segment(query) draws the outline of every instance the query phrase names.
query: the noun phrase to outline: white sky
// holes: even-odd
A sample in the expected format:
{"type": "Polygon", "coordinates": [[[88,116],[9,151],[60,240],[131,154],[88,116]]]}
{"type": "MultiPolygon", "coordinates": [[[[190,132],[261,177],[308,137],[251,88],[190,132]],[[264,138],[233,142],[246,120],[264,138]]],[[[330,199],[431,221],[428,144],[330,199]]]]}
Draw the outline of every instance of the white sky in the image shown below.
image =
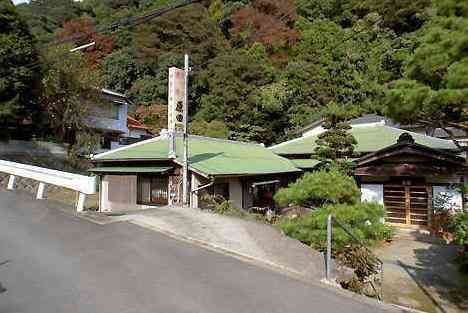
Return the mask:
{"type": "Polygon", "coordinates": [[[13,0],[13,2],[15,5],[20,3],[29,2],[28,0],[13,0]]]}

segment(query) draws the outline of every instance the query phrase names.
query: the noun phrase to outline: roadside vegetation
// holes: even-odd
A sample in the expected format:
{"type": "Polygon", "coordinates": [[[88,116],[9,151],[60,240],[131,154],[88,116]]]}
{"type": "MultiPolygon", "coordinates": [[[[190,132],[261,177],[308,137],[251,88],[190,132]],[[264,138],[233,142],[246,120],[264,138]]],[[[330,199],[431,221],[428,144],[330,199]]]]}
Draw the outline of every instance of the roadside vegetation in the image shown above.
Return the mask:
{"type": "Polygon", "coordinates": [[[452,231],[454,236],[454,242],[461,246],[457,260],[460,266],[460,270],[466,274],[468,274],[468,212],[464,212],[462,213],[458,213],[452,216],[449,222],[448,229],[452,231]]]}

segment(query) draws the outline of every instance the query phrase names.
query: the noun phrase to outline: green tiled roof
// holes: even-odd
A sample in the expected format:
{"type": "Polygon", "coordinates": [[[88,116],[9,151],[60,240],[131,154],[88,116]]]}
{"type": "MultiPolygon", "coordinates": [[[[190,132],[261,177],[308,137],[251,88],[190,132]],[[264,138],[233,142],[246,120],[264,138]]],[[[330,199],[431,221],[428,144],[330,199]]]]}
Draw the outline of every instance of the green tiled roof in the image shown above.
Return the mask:
{"type": "MultiPolygon", "coordinates": [[[[198,172],[208,175],[252,175],[294,172],[300,171],[288,159],[281,157],[259,144],[255,144],[195,136],[190,136],[189,141],[189,162],[190,168],[198,172]]],[[[168,139],[165,137],[158,137],[141,142],[122,148],[95,156],[94,161],[127,160],[168,160],[168,139]]],[[[178,136],[176,143],[177,161],[182,163],[182,140],[178,136]]]]}
{"type": "MultiPolygon", "coordinates": [[[[396,144],[398,137],[405,132],[410,133],[417,143],[432,148],[437,149],[456,150],[457,148],[452,141],[431,137],[384,125],[367,125],[365,126],[354,126],[350,131],[356,139],[357,143],[355,150],[357,152],[363,153],[376,151],[394,144],[396,144]]],[[[316,146],[316,142],[318,134],[291,140],[271,147],[269,149],[274,152],[281,155],[306,154],[313,154],[316,146]]]]}
{"type": "Polygon", "coordinates": [[[106,173],[111,173],[115,172],[122,173],[163,173],[168,171],[173,168],[171,167],[155,166],[150,166],[146,167],[142,166],[135,167],[131,166],[126,166],[128,167],[122,166],[117,167],[115,166],[110,166],[106,167],[102,166],[103,167],[98,167],[89,169],[88,171],[93,172],[106,173]]]}
{"type": "Polygon", "coordinates": [[[291,162],[297,167],[303,169],[311,169],[316,167],[320,162],[319,160],[313,159],[291,159],[291,162]]]}

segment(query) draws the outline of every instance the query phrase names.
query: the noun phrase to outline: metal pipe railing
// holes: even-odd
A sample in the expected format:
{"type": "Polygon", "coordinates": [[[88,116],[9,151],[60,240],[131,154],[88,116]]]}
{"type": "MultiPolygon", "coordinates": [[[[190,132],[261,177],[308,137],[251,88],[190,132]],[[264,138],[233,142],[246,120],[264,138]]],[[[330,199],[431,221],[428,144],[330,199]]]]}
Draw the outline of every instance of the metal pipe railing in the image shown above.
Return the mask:
{"type": "Polygon", "coordinates": [[[332,265],[331,261],[332,249],[333,222],[343,229],[345,233],[349,236],[362,247],[371,255],[372,255],[379,264],[380,282],[380,287],[378,291],[371,279],[369,282],[371,286],[377,295],[378,299],[382,301],[383,293],[382,295],[383,272],[383,263],[378,257],[374,255],[372,251],[368,248],[365,245],[345,224],[340,221],[333,215],[329,214],[327,218],[327,243],[326,266],[326,279],[331,281],[331,269],[332,265]]]}

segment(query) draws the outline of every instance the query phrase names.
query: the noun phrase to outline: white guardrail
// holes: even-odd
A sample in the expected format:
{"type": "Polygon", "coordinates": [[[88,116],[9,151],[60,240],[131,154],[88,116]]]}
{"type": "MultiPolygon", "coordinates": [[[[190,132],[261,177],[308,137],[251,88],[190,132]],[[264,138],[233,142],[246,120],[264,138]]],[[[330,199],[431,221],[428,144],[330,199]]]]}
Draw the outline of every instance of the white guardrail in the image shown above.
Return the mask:
{"type": "Polygon", "coordinates": [[[97,191],[97,177],[93,177],[76,174],[29,165],[8,161],[0,160],[0,172],[10,174],[7,189],[12,190],[16,189],[16,177],[23,177],[39,181],[36,199],[45,199],[46,184],[51,184],[80,192],[76,206],[77,211],[80,212],[84,210],[84,203],[87,195],[95,194],[97,191]]]}

